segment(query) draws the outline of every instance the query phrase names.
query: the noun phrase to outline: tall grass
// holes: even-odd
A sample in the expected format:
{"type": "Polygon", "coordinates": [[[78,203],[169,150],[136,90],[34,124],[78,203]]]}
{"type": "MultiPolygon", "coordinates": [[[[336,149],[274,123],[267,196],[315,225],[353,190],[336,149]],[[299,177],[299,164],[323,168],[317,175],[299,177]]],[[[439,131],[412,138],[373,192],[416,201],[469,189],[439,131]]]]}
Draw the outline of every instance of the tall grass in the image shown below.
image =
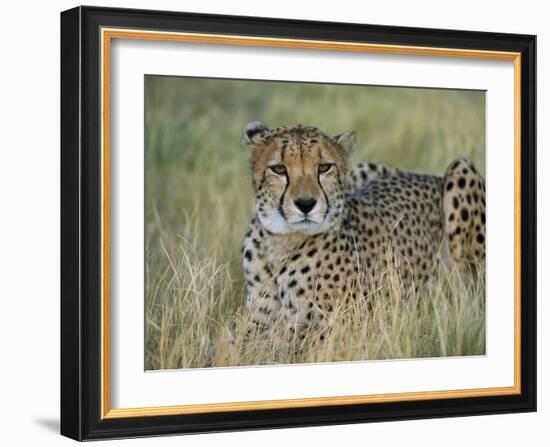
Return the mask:
{"type": "Polygon", "coordinates": [[[246,227],[253,212],[253,196],[248,173],[247,152],[241,147],[241,129],[248,122],[259,118],[274,126],[299,123],[317,126],[330,134],[350,128],[357,129],[359,140],[352,160],[381,162],[411,170],[441,175],[455,157],[468,157],[483,172],[485,168],[485,101],[483,92],[353,86],[319,85],[270,82],[216,80],[147,76],[145,85],[146,111],[146,369],[153,369],[400,358],[483,354],[485,350],[485,295],[483,269],[475,277],[437,267],[429,288],[404,300],[399,298],[401,292],[390,286],[375,290],[368,301],[358,301],[345,308],[338,308],[325,324],[303,340],[290,340],[282,324],[277,324],[269,333],[256,333],[244,340],[251,323],[244,305],[244,287],[239,250],[246,227]],[[318,342],[319,332],[327,335],[318,342]]]}

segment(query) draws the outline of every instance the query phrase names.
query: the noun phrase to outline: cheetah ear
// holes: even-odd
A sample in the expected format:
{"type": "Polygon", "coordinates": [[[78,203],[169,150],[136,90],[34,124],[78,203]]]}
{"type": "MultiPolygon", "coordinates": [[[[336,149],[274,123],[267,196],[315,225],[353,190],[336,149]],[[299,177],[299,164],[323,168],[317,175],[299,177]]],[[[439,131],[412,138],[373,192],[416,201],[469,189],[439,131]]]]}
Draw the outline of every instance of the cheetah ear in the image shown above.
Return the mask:
{"type": "Polygon", "coordinates": [[[356,142],[356,138],[357,134],[355,130],[347,130],[333,137],[333,141],[341,147],[347,154],[351,153],[352,149],[356,142]]]}
{"type": "Polygon", "coordinates": [[[269,130],[266,124],[260,121],[254,121],[249,123],[244,127],[243,132],[243,138],[246,145],[251,146],[255,146],[261,143],[264,137],[269,131],[269,130]]]}

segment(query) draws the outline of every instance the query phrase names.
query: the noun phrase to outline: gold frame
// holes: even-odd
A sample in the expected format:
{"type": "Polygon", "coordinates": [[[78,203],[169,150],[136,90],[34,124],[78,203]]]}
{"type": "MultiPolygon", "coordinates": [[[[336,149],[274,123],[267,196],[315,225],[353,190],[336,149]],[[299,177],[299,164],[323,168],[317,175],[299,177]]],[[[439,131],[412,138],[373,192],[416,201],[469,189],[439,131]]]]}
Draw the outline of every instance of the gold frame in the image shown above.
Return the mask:
{"type": "Polygon", "coordinates": [[[513,395],[521,393],[521,293],[521,171],[521,53],[509,52],[360,43],[221,35],[150,31],[112,28],[101,28],[101,254],[101,369],[100,373],[101,391],[101,419],[191,414],[271,409],[295,408],[389,402],[490,396],[513,395]],[[150,40],[225,45],[232,45],[374,53],[484,59],[513,61],[514,65],[514,270],[514,385],[509,387],[484,388],[384,394],[256,401],[132,408],[111,408],[110,369],[110,52],[112,39],[150,40]]]}

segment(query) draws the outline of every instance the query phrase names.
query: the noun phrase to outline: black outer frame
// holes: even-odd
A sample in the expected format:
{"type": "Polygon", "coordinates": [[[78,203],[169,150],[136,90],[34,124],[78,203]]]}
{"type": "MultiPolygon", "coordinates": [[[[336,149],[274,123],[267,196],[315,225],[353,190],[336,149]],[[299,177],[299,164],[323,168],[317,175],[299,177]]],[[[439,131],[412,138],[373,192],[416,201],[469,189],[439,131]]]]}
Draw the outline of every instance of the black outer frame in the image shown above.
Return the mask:
{"type": "Polygon", "coordinates": [[[61,13],[61,434],[79,440],[291,427],[536,411],[536,56],[536,36],[526,35],[323,22],[91,7],[78,7],[61,13]],[[517,52],[521,53],[521,273],[521,394],[517,395],[305,408],[129,418],[100,419],[100,266],[100,100],[100,27],[126,28],[218,34],[374,43],[517,52]]]}

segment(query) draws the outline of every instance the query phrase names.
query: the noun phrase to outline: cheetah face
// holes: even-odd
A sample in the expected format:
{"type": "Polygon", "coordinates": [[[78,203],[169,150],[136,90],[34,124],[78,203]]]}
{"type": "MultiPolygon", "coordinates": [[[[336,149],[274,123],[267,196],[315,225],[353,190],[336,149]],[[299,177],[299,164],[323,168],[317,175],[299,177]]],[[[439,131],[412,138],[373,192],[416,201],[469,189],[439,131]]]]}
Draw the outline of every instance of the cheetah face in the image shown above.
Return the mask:
{"type": "Polygon", "coordinates": [[[348,155],[355,141],[356,131],[347,131],[331,139],[315,128],[296,126],[271,130],[263,123],[255,121],[244,127],[244,141],[250,152],[252,180],[256,195],[256,212],[261,223],[268,231],[278,234],[300,232],[307,234],[316,234],[324,232],[339,222],[342,214],[348,163],[348,155]]]}

